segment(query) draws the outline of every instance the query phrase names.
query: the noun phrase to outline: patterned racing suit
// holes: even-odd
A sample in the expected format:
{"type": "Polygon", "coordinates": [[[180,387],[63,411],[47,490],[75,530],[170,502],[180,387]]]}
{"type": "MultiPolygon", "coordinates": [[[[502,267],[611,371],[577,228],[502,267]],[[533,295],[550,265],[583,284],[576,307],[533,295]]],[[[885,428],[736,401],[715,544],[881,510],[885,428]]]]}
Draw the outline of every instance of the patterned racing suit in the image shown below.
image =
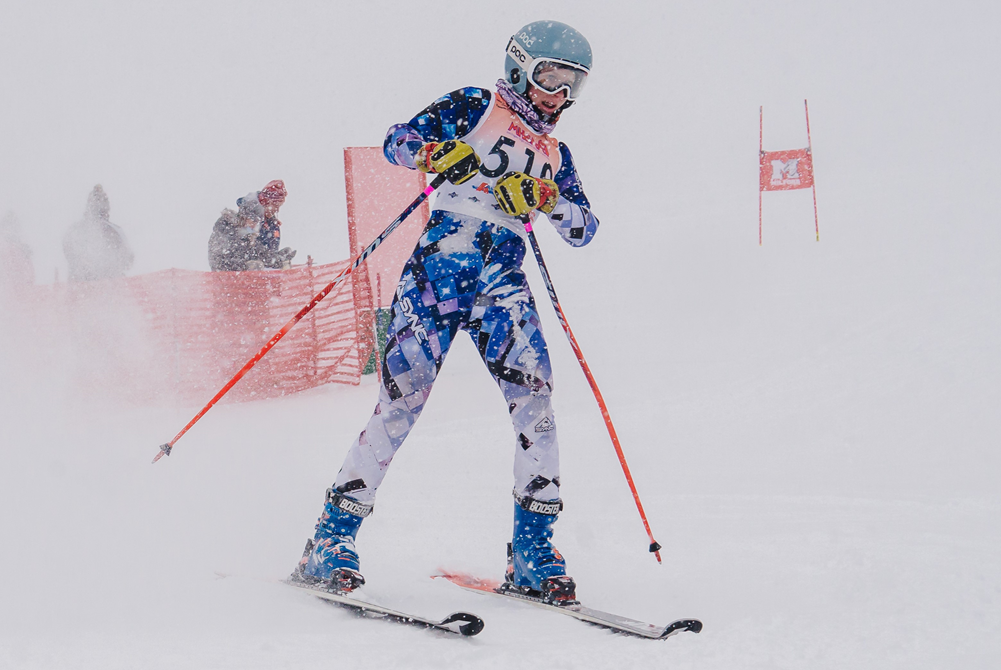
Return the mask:
{"type": "Polygon", "coordinates": [[[506,399],[516,435],[514,473],[517,494],[548,502],[559,498],[559,465],[556,426],[551,403],[553,373],[535,302],[521,266],[526,252],[523,223],[502,213],[491,192],[498,177],[512,169],[555,180],[562,196],[549,219],[566,242],[577,247],[589,243],[599,223],[592,214],[568,148],[547,135],[535,134],[496,92],[469,86],[441,97],[407,123],[391,127],[383,149],[389,162],[415,169],[414,156],[424,143],[459,138],[472,145],[484,163],[477,176],[458,186],[447,184],[441,187],[429,220],[401,276],[392,305],[378,404],[366,427],[352,445],[333,487],[364,504],[371,504],[395,454],[418,419],[448,351],[460,331],[467,331],[506,399]]]}

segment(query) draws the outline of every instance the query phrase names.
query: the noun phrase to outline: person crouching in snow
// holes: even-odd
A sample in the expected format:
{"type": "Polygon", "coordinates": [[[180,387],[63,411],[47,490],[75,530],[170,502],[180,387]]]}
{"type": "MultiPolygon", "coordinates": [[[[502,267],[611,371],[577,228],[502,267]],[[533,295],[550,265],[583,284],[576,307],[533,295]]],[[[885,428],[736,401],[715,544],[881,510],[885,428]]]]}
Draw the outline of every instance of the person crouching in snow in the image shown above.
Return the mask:
{"type": "MultiPolygon", "coordinates": [[[[252,192],[237,200],[237,211],[225,209],[214,225],[208,244],[208,259],[212,271],[240,271],[289,268],[296,252],[290,248],[272,249],[260,234],[267,220],[269,208],[261,203],[259,192],[252,192]]],[[[272,218],[278,207],[271,207],[272,218]]]]}
{"type": "Polygon", "coordinates": [[[324,509],[293,578],[346,593],[365,583],[354,542],[363,519],[371,514],[378,489],[395,454],[420,416],[446,354],[461,330],[469,334],[507,402],[515,434],[514,529],[506,575],[507,587],[565,604],[575,599],[575,583],[566,573],[565,561],[552,542],[553,524],[562,508],[556,423],[551,403],[552,371],[536,305],[521,265],[527,252],[522,217],[541,210],[568,244],[580,247],[590,242],[598,227],[567,146],[550,135],[563,112],[578,99],[593,61],[588,41],[569,25],[543,20],[523,27],[508,42],[504,76],[493,90],[468,86],[441,97],[406,123],[391,127],[383,149],[390,163],[446,176],[450,183],[442,187],[426,227],[402,273],[392,305],[378,403],[367,425],[352,445],[332,487],[327,491],[324,509]]]}
{"type": "Polygon", "coordinates": [[[208,258],[211,271],[243,271],[265,269],[259,258],[260,246],[257,239],[259,228],[264,218],[264,210],[256,199],[256,194],[249,194],[245,197],[238,199],[238,210],[224,209],[214,225],[208,244],[208,258]]]}

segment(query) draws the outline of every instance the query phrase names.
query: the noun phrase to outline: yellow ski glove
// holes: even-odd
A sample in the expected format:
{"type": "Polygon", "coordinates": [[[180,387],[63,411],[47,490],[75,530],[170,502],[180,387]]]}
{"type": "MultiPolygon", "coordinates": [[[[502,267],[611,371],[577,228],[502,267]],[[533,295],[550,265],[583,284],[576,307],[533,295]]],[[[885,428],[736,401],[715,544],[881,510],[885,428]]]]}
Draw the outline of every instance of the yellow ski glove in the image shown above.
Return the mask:
{"type": "Polygon", "coordinates": [[[524,173],[516,172],[509,172],[502,176],[494,186],[494,195],[501,209],[509,216],[522,217],[528,215],[533,209],[538,209],[548,214],[552,212],[556,206],[559,196],[558,186],[550,179],[538,179],[524,173]]]}
{"type": "Polygon", "coordinates": [[[556,206],[560,195],[559,189],[557,185],[553,180],[547,179],[539,179],[540,192],[542,201],[537,208],[547,214],[552,213],[556,206]]]}
{"type": "Polygon", "coordinates": [[[448,140],[440,143],[432,142],[424,144],[415,157],[416,166],[421,172],[443,174],[451,184],[460,184],[471,178],[478,172],[480,165],[480,160],[471,146],[460,140],[448,140]]]}

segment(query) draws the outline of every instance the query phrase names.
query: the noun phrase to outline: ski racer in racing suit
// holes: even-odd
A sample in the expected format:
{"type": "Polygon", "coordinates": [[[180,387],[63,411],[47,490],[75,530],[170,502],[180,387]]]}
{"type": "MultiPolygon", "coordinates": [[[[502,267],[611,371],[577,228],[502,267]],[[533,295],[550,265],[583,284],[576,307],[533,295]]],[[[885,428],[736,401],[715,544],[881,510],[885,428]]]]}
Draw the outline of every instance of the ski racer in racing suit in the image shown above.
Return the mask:
{"type": "Polygon", "coordinates": [[[553,523],[561,508],[557,429],[551,401],[553,382],[549,356],[534,298],[521,266],[527,250],[523,217],[541,210],[566,242],[575,247],[589,244],[599,225],[591,211],[568,146],[549,135],[563,110],[572,103],[590,67],[590,48],[583,36],[564,24],[547,21],[527,25],[509,42],[507,63],[526,64],[531,55],[534,69],[522,69],[497,82],[496,91],[469,86],[442,96],[406,123],[391,126],[383,146],[388,162],[412,169],[445,174],[450,181],[440,188],[429,221],[402,273],[392,306],[378,403],[364,430],[356,438],[328,495],[315,537],[308,545],[297,574],[347,592],[363,583],[353,542],[361,520],[371,512],[377,490],[393,458],[420,415],[442,363],[460,330],[468,333],[505,398],[515,432],[515,532],[509,551],[508,584],[556,601],[573,601],[575,585],[565,574],[565,561],[550,541],[553,523]],[[572,38],[577,51],[545,52],[546,36],[565,42],[572,38]]]}

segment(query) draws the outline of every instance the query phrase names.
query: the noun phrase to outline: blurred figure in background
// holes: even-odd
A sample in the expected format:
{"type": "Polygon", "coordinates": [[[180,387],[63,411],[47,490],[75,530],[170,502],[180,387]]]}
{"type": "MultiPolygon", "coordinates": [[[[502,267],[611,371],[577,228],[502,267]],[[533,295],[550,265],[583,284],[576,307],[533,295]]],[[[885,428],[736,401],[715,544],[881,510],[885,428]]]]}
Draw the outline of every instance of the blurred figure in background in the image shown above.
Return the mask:
{"type": "Polygon", "coordinates": [[[70,281],[88,281],[125,276],[135,260],[122,229],[109,221],[110,207],[108,197],[99,183],[92,190],[88,198],[83,219],[72,225],[67,231],[63,239],[64,253],[68,263],[70,281]]]}
{"type": "Polygon", "coordinates": [[[208,245],[209,264],[212,271],[240,271],[289,268],[296,252],[290,248],[278,249],[280,223],[274,216],[284,199],[284,185],[279,181],[269,183],[268,188],[277,183],[280,187],[281,198],[274,197],[278,190],[253,192],[237,200],[238,211],[226,209],[215,223],[208,245]],[[271,227],[266,227],[269,220],[273,222],[271,227]],[[266,204],[262,204],[262,192],[266,204]]]}
{"type": "Polygon", "coordinates": [[[29,285],[34,283],[34,270],[31,258],[32,253],[30,249],[20,238],[20,227],[17,217],[12,211],[8,211],[0,221],[0,288],[29,285]]]}
{"type": "Polygon", "coordinates": [[[260,236],[261,243],[272,252],[278,252],[280,248],[280,230],[281,222],[276,215],[279,209],[283,205],[287,195],[286,189],[282,180],[272,180],[258,194],[258,200],[264,208],[265,218],[261,227],[260,236]]]}

